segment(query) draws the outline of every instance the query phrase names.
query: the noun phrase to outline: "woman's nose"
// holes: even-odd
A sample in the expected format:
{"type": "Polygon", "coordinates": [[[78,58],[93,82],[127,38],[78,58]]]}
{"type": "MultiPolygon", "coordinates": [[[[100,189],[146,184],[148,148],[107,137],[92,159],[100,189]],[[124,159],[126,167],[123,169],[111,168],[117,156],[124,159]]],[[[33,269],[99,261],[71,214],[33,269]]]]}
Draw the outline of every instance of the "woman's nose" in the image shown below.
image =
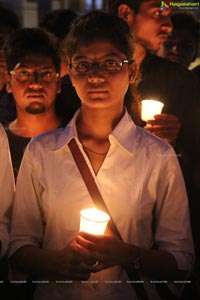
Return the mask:
{"type": "Polygon", "coordinates": [[[97,71],[94,72],[88,75],[88,82],[93,84],[97,84],[102,83],[105,81],[105,78],[97,71]]]}

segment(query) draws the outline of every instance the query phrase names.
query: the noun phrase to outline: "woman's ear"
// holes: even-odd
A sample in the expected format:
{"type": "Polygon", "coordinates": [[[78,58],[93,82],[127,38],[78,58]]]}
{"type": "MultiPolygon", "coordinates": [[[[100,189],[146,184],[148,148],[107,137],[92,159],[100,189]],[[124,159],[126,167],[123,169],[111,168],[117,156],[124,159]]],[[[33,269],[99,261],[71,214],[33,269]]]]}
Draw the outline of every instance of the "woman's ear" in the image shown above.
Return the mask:
{"type": "Polygon", "coordinates": [[[120,4],[122,5],[119,5],[118,10],[118,17],[122,18],[130,27],[133,23],[134,17],[134,13],[133,9],[131,9],[128,5],[124,4],[120,4]]]}
{"type": "Polygon", "coordinates": [[[57,84],[57,94],[61,93],[61,78],[59,78],[57,84]]]}
{"type": "Polygon", "coordinates": [[[138,70],[137,66],[135,62],[131,62],[133,63],[130,63],[129,68],[129,80],[130,84],[136,83],[134,82],[136,81],[138,74],[138,70]]]}

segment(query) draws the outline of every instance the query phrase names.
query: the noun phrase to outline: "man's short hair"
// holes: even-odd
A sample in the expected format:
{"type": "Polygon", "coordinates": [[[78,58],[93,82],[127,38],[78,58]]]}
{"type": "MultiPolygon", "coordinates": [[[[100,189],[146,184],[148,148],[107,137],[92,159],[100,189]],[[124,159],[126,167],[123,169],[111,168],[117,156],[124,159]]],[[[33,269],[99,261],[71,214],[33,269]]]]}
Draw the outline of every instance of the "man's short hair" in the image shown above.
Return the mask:
{"type": "Polygon", "coordinates": [[[21,59],[27,55],[33,54],[36,55],[47,56],[51,58],[55,67],[58,73],[60,69],[60,62],[57,51],[57,40],[53,34],[49,33],[43,29],[39,28],[22,28],[12,33],[9,37],[4,47],[4,54],[7,65],[8,71],[11,71],[21,59]]]}
{"type": "Polygon", "coordinates": [[[61,40],[65,38],[65,37],[69,31],[71,23],[79,16],[73,10],[69,9],[58,9],[46,13],[46,14],[41,17],[39,24],[40,27],[43,28],[52,33],[61,40]]]}
{"type": "Polygon", "coordinates": [[[128,5],[131,9],[133,9],[136,14],[137,14],[139,10],[142,3],[144,2],[148,2],[150,0],[108,0],[108,11],[111,13],[113,13],[117,15],[118,13],[118,9],[119,5],[124,4],[128,5]]]}
{"type": "Polygon", "coordinates": [[[127,59],[132,60],[133,54],[133,39],[131,35],[130,30],[128,26],[125,21],[118,17],[112,14],[107,13],[100,11],[93,11],[76,19],[72,25],[71,29],[65,40],[63,42],[61,48],[61,54],[64,58],[66,56],[69,61],[76,51],[78,44],[82,43],[85,44],[89,44],[93,41],[100,40],[108,40],[120,51],[126,55],[127,59]]]}

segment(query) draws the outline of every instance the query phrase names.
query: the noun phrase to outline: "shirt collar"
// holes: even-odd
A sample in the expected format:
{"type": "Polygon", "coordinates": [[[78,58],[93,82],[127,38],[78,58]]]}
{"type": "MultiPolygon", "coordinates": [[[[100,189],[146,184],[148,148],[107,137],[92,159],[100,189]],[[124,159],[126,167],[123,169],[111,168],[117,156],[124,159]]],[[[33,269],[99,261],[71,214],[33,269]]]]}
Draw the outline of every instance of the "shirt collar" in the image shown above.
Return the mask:
{"type": "MultiPolygon", "coordinates": [[[[125,108],[125,112],[122,118],[113,131],[110,135],[109,138],[110,142],[116,142],[122,148],[130,153],[133,153],[134,149],[134,145],[133,141],[136,134],[136,126],[134,122],[132,120],[126,109],[125,108]]],[[[75,114],[71,121],[69,123],[63,130],[57,141],[57,142],[54,148],[55,151],[60,149],[69,143],[69,141],[73,138],[77,139],[78,143],[78,136],[76,126],[76,122],[80,109],[75,113],[75,114]]]]}
{"type": "Polygon", "coordinates": [[[134,151],[134,142],[136,135],[136,126],[131,117],[128,113],[126,109],[125,108],[125,112],[122,118],[115,128],[112,133],[111,133],[109,138],[111,143],[112,143],[112,139],[113,140],[119,144],[122,148],[132,154],[134,151]]]}
{"type": "Polygon", "coordinates": [[[64,128],[57,141],[54,148],[55,151],[59,150],[69,143],[69,142],[72,138],[76,138],[78,141],[78,136],[76,126],[76,122],[80,109],[78,109],[74,115],[72,119],[65,128],[64,128]]]}

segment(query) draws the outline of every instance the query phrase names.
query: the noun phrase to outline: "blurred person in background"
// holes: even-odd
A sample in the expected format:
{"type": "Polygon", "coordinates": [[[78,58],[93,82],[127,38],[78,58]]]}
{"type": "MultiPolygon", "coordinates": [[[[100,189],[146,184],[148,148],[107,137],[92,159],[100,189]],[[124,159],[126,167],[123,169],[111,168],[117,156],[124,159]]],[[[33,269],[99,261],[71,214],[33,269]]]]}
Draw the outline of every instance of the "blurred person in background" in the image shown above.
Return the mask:
{"type": "Polygon", "coordinates": [[[173,13],[171,16],[171,20],[173,27],[172,31],[166,40],[162,43],[160,48],[157,52],[157,55],[178,63],[183,65],[187,67],[195,60],[198,54],[199,42],[199,31],[200,29],[199,22],[196,18],[192,13],[184,12],[180,12],[178,13],[173,13]]]}
{"type": "Polygon", "coordinates": [[[7,71],[6,64],[3,51],[3,46],[6,41],[11,33],[20,28],[21,28],[21,24],[19,19],[17,15],[12,11],[8,9],[1,7],[0,8],[0,122],[6,127],[7,123],[15,119],[16,115],[16,110],[15,103],[11,95],[8,94],[5,87],[6,85],[6,75],[7,71]]]}
{"type": "MultiPolygon", "coordinates": [[[[13,202],[15,186],[11,160],[9,146],[6,134],[4,128],[0,123],[0,182],[0,280],[5,279],[6,261],[4,257],[7,253],[9,237],[10,227],[10,223],[11,209],[13,202]],[[6,214],[3,213],[6,212],[6,214]]],[[[0,290],[1,292],[2,283],[0,286],[0,290]]]]}

